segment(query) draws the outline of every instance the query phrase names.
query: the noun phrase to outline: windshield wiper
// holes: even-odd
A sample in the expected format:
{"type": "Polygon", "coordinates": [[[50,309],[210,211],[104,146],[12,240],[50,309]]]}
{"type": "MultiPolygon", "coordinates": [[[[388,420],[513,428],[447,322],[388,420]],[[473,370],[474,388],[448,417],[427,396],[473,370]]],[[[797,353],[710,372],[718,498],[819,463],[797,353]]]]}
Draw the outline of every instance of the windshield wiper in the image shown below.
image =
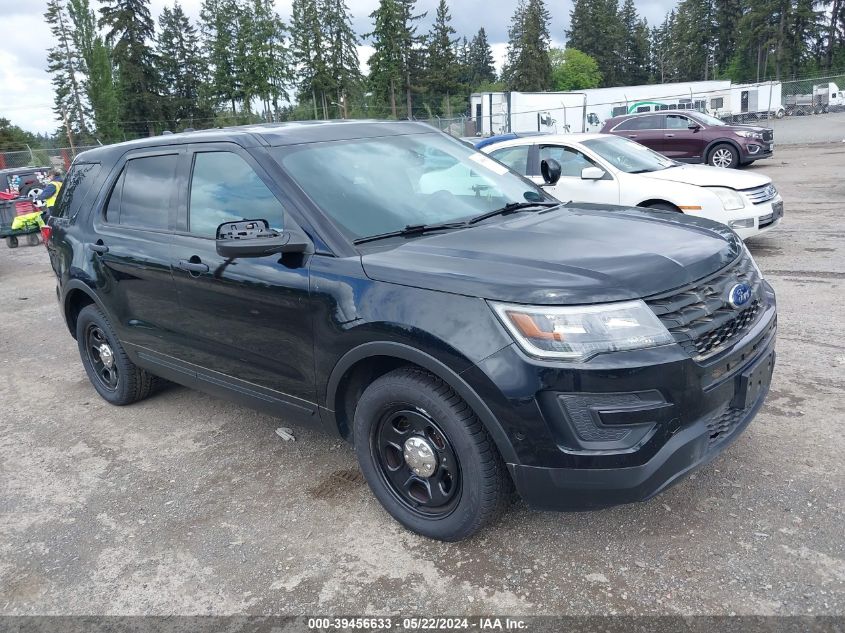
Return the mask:
{"type": "Polygon", "coordinates": [[[449,222],[433,224],[420,224],[408,225],[403,229],[365,237],[359,238],[353,241],[354,245],[395,237],[422,234],[433,231],[455,229],[468,227],[468,222],[460,221],[462,222],[449,222]]]}
{"type": "Polygon", "coordinates": [[[475,216],[467,221],[468,226],[498,215],[503,215],[517,211],[534,207],[547,208],[557,206],[562,202],[540,201],[532,202],[519,202],[509,203],[498,209],[494,210],[475,216]]]}

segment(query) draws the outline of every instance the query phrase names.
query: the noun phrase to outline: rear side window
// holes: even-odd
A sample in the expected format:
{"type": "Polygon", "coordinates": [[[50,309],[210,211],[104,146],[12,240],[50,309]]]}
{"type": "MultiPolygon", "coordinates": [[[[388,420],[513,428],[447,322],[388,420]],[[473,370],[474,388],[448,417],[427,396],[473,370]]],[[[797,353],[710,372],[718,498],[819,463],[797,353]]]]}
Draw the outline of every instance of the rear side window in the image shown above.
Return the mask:
{"type": "Polygon", "coordinates": [[[503,163],[513,170],[523,175],[527,175],[527,166],[529,150],[529,145],[527,145],[504,148],[490,152],[491,156],[503,163]]]}
{"type": "Polygon", "coordinates": [[[282,205],[249,164],[240,156],[231,152],[204,152],[196,154],[190,192],[189,221],[189,232],[199,236],[215,238],[220,223],[248,219],[266,219],[272,228],[283,228],[284,215],[282,205]]]}
{"type": "Polygon", "coordinates": [[[56,217],[72,219],[78,214],[90,197],[94,183],[100,171],[101,165],[97,163],[77,163],[72,166],[65,179],[51,214],[56,217]]]}
{"type": "Polygon", "coordinates": [[[655,116],[647,116],[635,117],[622,122],[622,123],[614,129],[620,131],[639,130],[658,129],[662,129],[663,121],[663,115],[657,115],[655,116]]]}
{"type": "Polygon", "coordinates": [[[111,223],[146,229],[168,229],[171,203],[174,194],[175,178],[178,156],[174,154],[131,159],[127,162],[110,196],[106,212],[106,221],[111,223]]]}

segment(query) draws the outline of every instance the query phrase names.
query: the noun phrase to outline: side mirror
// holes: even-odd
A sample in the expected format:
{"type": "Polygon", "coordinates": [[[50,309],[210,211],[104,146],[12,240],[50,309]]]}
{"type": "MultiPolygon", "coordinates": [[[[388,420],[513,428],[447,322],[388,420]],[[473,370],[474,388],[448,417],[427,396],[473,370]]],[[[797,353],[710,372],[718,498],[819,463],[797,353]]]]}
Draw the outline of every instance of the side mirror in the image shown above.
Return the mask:
{"type": "Polygon", "coordinates": [[[230,259],[241,258],[258,258],[275,254],[296,253],[305,253],[311,245],[310,240],[303,234],[298,231],[284,230],[280,232],[269,228],[269,224],[266,220],[258,219],[223,223],[217,228],[216,249],[219,255],[230,259]]]}
{"type": "Polygon", "coordinates": [[[598,167],[593,166],[589,167],[582,168],[581,177],[582,180],[600,180],[604,178],[605,174],[604,170],[598,167]]]}
{"type": "Polygon", "coordinates": [[[559,162],[554,159],[549,158],[541,161],[541,174],[546,185],[555,185],[560,179],[562,172],[562,168],[559,162]]]}
{"type": "Polygon", "coordinates": [[[697,131],[701,129],[700,125],[696,123],[691,123],[688,125],[688,129],[693,131],[697,131]]]}

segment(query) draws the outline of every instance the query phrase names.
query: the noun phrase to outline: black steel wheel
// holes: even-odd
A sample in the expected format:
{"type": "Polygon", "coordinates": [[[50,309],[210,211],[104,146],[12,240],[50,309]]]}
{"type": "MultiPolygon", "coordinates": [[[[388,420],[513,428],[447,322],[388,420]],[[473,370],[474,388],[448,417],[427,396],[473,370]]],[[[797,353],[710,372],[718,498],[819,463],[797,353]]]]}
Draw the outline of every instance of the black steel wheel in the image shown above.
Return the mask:
{"type": "Polygon", "coordinates": [[[405,367],[385,374],[369,385],[361,396],[354,410],[353,439],[361,470],[371,489],[384,508],[405,527],[424,536],[446,541],[457,541],[468,537],[496,519],[507,507],[512,495],[513,486],[502,459],[486,428],[463,399],[443,380],[419,368],[405,367]]]}
{"type": "Polygon", "coordinates": [[[104,388],[112,392],[117,390],[119,383],[119,371],[115,363],[114,352],[104,332],[98,325],[90,323],[86,331],[86,350],[90,364],[94,369],[94,373],[100,385],[104,388]]]}
{"type": "Polygon", "coordinates": [[[373,450],[382,477],[399,502],[411,511],[428,517],[446,516],[453,510],[460,496],[460,464],[450,441],[428,414],[399,406],[384,415],[378,425],[374,425],[371,440],[373,450]]]}
{"type": "Polygon", "coordinates": [[[85,307],[80,311],[76,325],[76,336],[82,362],[90,381],[100,396],[113,405],[127,405],[147,397],[153,389],[156,382],[155,377],[135,365],[129,358],[107,318],[97,306],[93,304],[85,307]]]}

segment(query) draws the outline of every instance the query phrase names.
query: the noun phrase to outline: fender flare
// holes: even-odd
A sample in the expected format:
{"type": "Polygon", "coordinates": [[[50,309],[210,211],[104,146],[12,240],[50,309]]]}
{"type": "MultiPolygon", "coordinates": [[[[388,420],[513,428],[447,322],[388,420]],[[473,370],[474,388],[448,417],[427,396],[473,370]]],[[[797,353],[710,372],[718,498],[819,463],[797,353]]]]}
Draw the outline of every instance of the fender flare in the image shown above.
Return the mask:
{"type": "MultiPolygon", "coordinates": [[[[382,341],[365,343],[346,352],[336,364],[330,375],[326,388],[326,408],[333,418],[337,407],[338,389],[342,379],[348,370],[357,363],[368,358],[381,357],[392,357],[415,364],[425,369],[444,381],[463,398],[482,422],[494,441],[504,461],[508,463],[518,463],[519,459],[508,436],[490,409],[470,385],[457,373],[436,358],[414,347],[402,343],[382,341]]],[[[337,422],[333,420],[336,427],[337,422]]]]}

